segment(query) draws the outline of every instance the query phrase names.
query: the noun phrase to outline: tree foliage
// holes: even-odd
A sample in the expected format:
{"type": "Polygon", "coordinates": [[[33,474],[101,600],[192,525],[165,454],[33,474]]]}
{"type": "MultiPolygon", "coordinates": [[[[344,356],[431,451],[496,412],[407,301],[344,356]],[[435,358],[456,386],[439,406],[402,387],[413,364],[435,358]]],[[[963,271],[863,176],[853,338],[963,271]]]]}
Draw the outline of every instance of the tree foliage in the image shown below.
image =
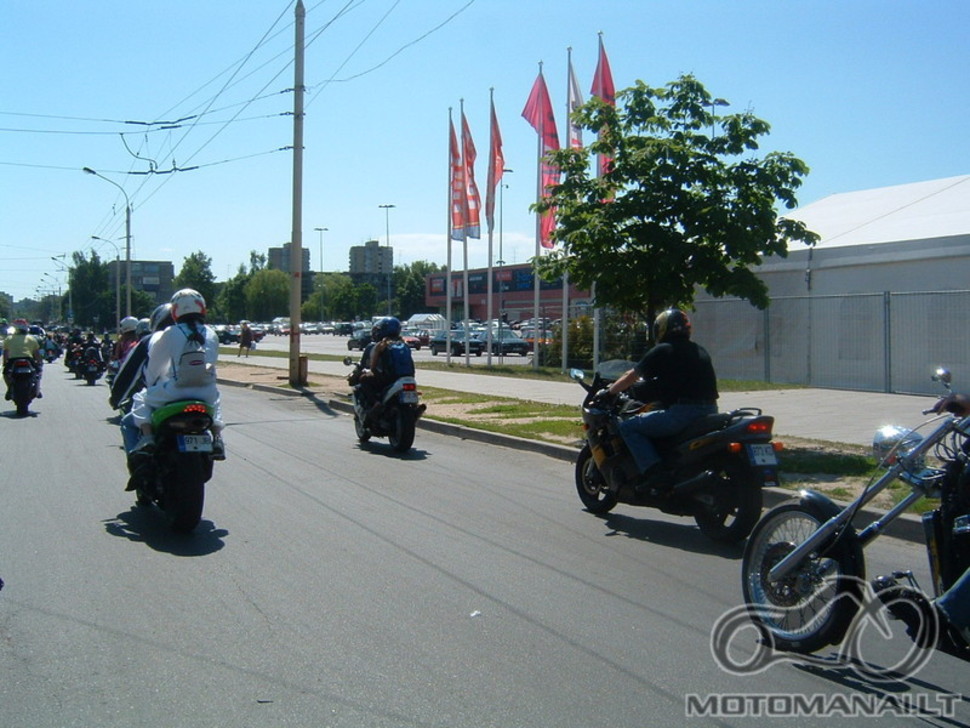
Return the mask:
{"type": "Polygon", "coordinates": [[[244,288],[244,293],[248,318],[259,321],[265,321],[279,315],[281,311],[287,311],[289,304],[290,279],[288,275],[280,270],[268,269],[261,269],[251,275],[244,288]]]}
{"type": "Polygon", "coordinates": [[[185,258],[179,272],[173,282],[175,289],[190,288],[199,292],[210,306],[215,302],[217,286],[211,267],[212,259],[200,250],[191,254],[185,258]]]}
{"type": "Polygon", "coordinates": [[[789,242],[815,243],[818,237],[799,222],[778,217],[776,206],[796,207],[795,192],[809,168],[791,153],[771,152],[757,158],[760,137],[769,133],[770,125],[748,111],[720,116],[713,109],[727,103],[711,96],[699,81],[688,74],[659,89],[640,82],[618,94],[616,109],[594,97],[574,114],[573,120],[600,135],[588,148],[561,150],[550,155],[563,172],[562,182],[535,209],[556,208],[558,223],[554,236],[560,247],[536,262],[540,275],[550,280],[568,271],[572,283],[596,293],[597,304],[653,318],[654,313],[669,305],[691,306],[698,285],[714,296],[738,296],[763,309],[768,303],[767,286],[751,271],[768,255],[786,256],[789,242]],[[611,166],[601,178],[590,173],[591,154],[603,154],[612,158],[611,166]]]}

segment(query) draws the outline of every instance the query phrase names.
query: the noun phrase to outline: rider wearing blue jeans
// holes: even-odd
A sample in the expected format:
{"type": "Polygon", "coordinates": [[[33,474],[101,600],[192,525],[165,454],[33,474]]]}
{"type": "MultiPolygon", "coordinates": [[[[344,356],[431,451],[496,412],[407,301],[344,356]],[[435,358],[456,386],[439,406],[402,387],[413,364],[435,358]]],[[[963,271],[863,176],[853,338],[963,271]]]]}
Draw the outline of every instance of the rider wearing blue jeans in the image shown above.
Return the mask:
{"type": "Polygon", "coordinates": [[[611,396],[622,392],[641,379],[647,382],[653,393],[652,399],[660,400],[661,408],[639,414],[624,420],[620,425],[620,433],[631,452],[640,473],[638,488],[651,488],[662,475],[661,459],[651,439],[673,435],[685,429],[692,422],[704,416],[716,413],[718,395],[715,371],[710,356],[706,350],[691,340],[691,323],[686,313],[676,308],[670,308],[662,312],[654,321],[654,339],[656,343],[635,366],[610,385],[608,391],[611,396]]]}

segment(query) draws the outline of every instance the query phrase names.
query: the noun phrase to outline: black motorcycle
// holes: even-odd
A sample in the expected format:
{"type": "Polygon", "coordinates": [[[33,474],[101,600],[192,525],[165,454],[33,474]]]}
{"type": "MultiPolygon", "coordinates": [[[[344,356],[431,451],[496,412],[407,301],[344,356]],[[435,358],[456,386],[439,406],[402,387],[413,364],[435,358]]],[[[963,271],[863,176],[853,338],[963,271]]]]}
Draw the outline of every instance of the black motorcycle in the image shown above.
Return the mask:
{"type": "Polygon", "coordinates": [[[205,485],[212,477],[213,465],[212,409],[206,402],[195,400],[185,400],[170,403],[153,411],[152,418],[155,446],[150,456],[133,476],[138,505],[155,504],[165,512],[173,531],[184,533],[192,531],[201,520],[205,496],[205,485]]]}
{"type": "Polygon", "coordinates": [[[105,371],[105,363],[100,349],[92,346],[84,351],[80,366],[81,375],[87,382],[87,384],[93,386],[101,377],[105,371]]]}
{"type": "MultiPolygon", "coordinates": [[[[372,436],[387,437],[392,447],[399,452],[406,452],[412,447],[415,435],[417,421],[425,410],[425,405],[420,403],[416,380],[413,376],[401,376],[380,391],[377,403],[364,401],[360,388],[355,386],[352,396],[353,402],[355,431],[360,442],[367,442],[372,436]]],[[[359,362],[355,363],[350,357],[345,357],[344,365],[354,365],[354,370],[348,377],[348,382],[352,385],[358,385],[362,371],[359,362]]]]}
{"type": "Polygon", "coordinates": [[[667,475],[660,484],[651,482],[649,489],[639,485],[636,463],[619,433],[620,422],[651,407],[636,399],[636,387],[632,388],[634,396],[625,393],[604,400],[596,394],[633,366],[632,362],[615,360],[601,364],[590,384],[586,383],[584,371],[572,369],[569,375],[587,391],[582,407],[585,442],[576,460],[575,479],[578,495],[588,511],[599,514],[612,510],[617,503],[651,507],[673,515],[692,516],[703,533],[714,541],[731,542],[743,540],[757,521],[762,509],[764,485],[776,485],[778,460],[772,438],[773,418],[752,407],[702,417],[674,436],[654,440],[667,475]]]}
{"type": "Polygon", "coordinates": [[[16,358],[9,361],[9,375],[11,379],[11,396],[15,404],[17,415],[22,417],[29,415],[29,405],[37,395],[38,383],[38,371],[34,362],[28,358],[16,358]]]}
{"type": "MultiPolygon", "coordinates": [[[[925,609],[926,599],[910,599],[912,594],[923,596],[911,571],[898,571],[868,583],[863,549],[883,533],[887,525],[924,497],[939,500],[939,506],[922,517],[935,595],[943,594],[970,566],[970,419],[943,413],[923,424],[933,428],[926,435],[898,426],[881,427],[874,439],[874,455],[885,472],[848,506],[840,506],[818,493],[803,490],[798,497],[767,512],[755,528],[747,544],[742,563],[742,585],[747,615],[761,632],[765,642],[781,650],[809,653],[824,647],[842,643],[855,620],[864,618],[871,611],[868,605],[883,602],[894,615],[899,608],[917,610],[926,617],[925,628],[939,632],[940,625],[931,610],[925,609]],[[883,515],[857,531],[853,524],[862,507],[897,480],[909,485],[910,493],[883,515]]],[[[943,634],[944,642],[957,655],[970,660],[968,647],[958,634],[943,634]]],[[[950,373],[940,368],[933,378],[950,390],[950,373]]],[[[928,644],[940,642],[930,637],[928,644]]]]}

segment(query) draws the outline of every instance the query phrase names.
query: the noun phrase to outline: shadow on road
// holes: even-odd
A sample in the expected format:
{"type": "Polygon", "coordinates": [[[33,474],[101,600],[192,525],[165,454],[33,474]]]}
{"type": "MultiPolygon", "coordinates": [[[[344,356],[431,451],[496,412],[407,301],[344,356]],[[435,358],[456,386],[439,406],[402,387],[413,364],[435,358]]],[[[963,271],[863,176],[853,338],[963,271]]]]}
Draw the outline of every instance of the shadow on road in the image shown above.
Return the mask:
{"type": "Polygon", "coordinates": [[[621,514],[610,513],[599,516],[612,531],[608,536],[622,535],[630,538],[697,553],[713,555],[735,560],[741,559],[744,544],[724,544],[715,542],[704,536],[693,522],[674,523],[646,518],[636,518],[621,514]]]}
{"type": "Polygon", "coordinates": [[[171,531],[166,524],[164,514],[154,506],[132,506],[131,510],[119,513],[115,518],[103,521],[107,533],[113,536],[125,538],[133,542],[142,543],[154,550],[178,556],[204,556],[217,552],[225,546],[224,538],[229,535],[226,529],[217,529],[211,521],[203,519],[191,534],[178,534],[171,531]]]}

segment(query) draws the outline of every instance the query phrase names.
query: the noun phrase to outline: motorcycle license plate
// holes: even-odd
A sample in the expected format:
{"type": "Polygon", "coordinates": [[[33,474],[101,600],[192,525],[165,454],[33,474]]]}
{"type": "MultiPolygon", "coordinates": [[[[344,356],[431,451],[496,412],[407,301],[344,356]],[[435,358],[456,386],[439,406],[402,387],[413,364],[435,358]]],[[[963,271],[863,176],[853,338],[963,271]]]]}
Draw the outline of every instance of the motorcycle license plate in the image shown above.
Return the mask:
{"type": "Polygon", "coordinates": [[[748,444],[747,448],[752,465],[760,466],[768,466],[777,465],[778,463],[775,451],[771,444],[748,444]]]}
{"type": "Polygon", "coordinates": [[[179,452],[212,452],[212,436],[206,432],[205,434],[187,435],[178,435],[177,439],[178,445],[179,452]]]}
{"type": "Polygon", "coordinates": [[[402,391],[400,395],[400,401],[405,404],[416,404],[418,401],[418,396],[417,392],[409,391],[402,391]]]}

